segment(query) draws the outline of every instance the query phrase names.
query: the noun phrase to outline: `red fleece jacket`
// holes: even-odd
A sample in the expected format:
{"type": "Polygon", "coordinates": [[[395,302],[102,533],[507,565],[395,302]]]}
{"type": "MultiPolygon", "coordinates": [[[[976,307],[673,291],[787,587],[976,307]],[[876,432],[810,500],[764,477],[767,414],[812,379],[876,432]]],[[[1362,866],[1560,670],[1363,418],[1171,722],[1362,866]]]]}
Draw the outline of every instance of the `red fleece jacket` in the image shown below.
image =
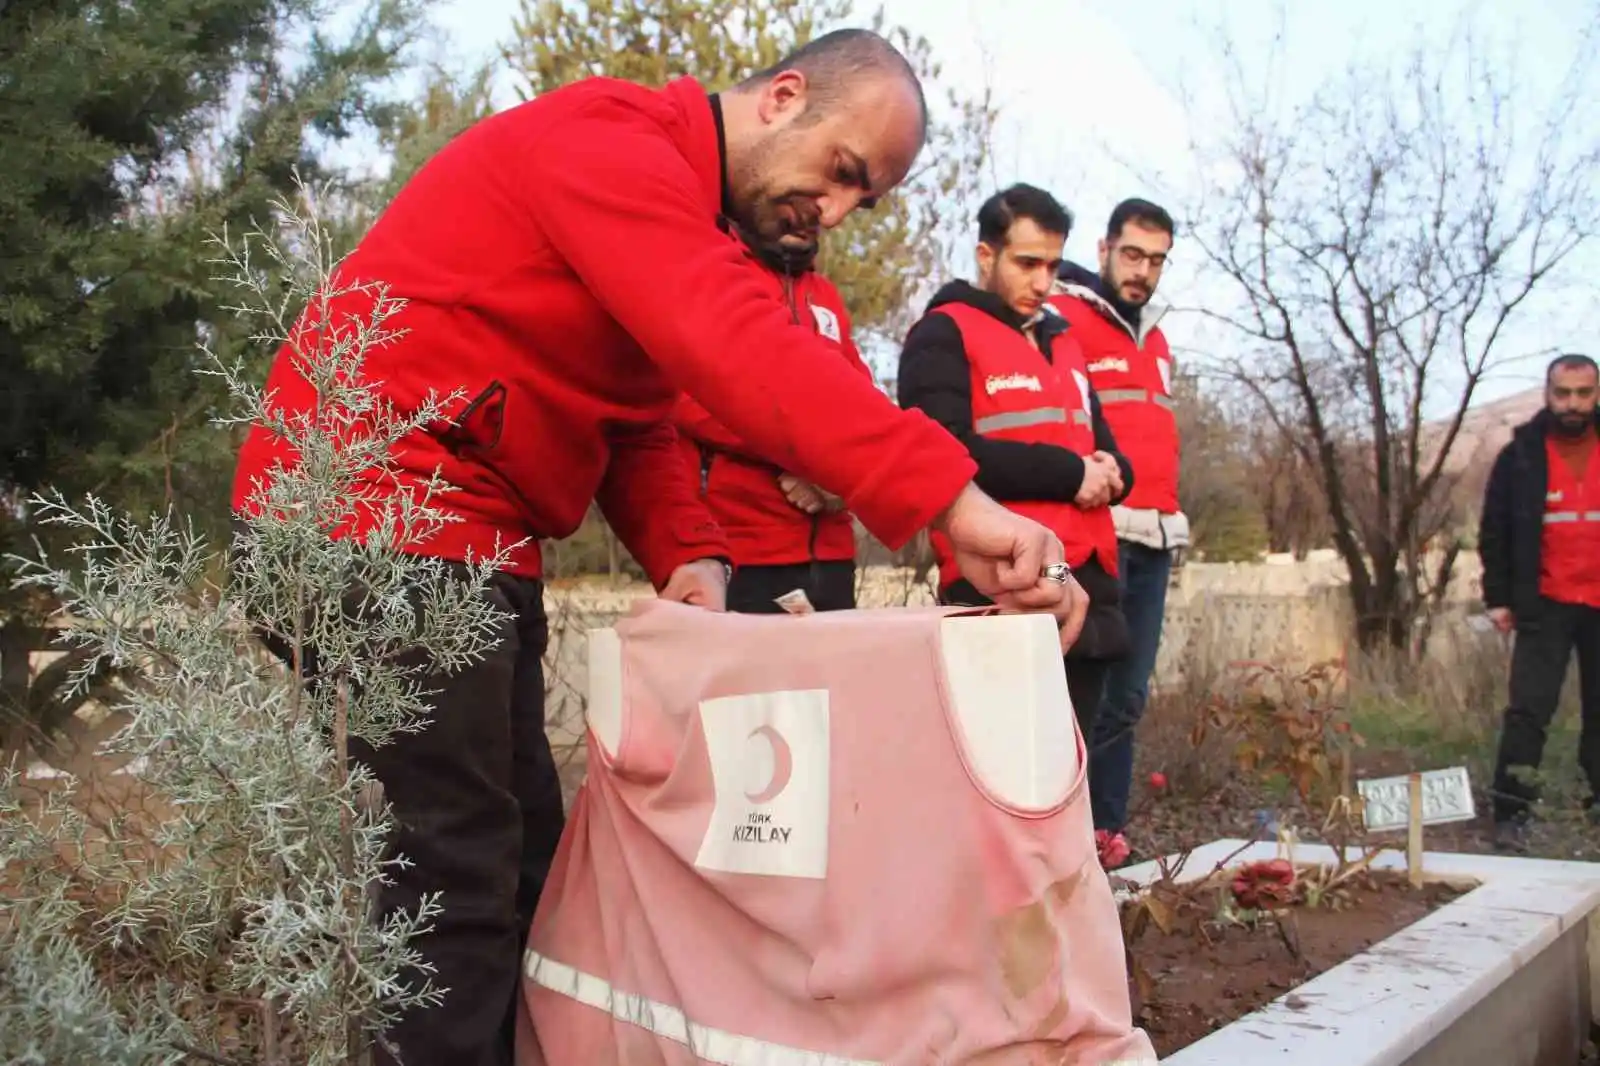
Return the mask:
{"type": "MultiPolygon", "coordinates": [[[[764,460],[691,397],[682,394],[672,414],[692,476],[697,479],[702,499],[728,537],[735,566],[765,566],[854,560],[856,550],[854,524],[848,510],[809,515],[790,504],[780,486],[781,469],[764,460]]],[[[872,378],[853,341],[848,312],[837,289],[820,273],[810,269],[793,278],[780,274],[747,251],[751,266],[784,301],[792,320],[809,327],[865,378],[872,378]]]]}
{"type": "MultiPolygon", "coordinates": [[[[739,243],[718,227],[723,167],[711,105],[699,84],[682,78],[660,91],[595,77],[484,119],[445,146],[401,191],[341,268],[344,282],[381,283],[408,305],[386,324],[407,334],[369,356],[365,371],[400,409],[457,388],[482,402],[451,412],[460,426],[414,435],[394,457],[408,479],[440,474],[461,490],[440,499],[461,518],[424,546],[432,554],[458,559],[522,537],[564,537],[577,529],[592,499],[659,588],[678,564],[729,552],[723,535],[699,500],[667,415],[680,388],[758,452],[783,468],[839,494],[872,532],[892,548],[901,545],[951,503],[975,470],[963,447],[923,414],[901,411],[806,324],[794,324],[782,299],[750,269],[739,243]]],[[[286,455],[281,441],[257,427],[241,450],[235,484],[235,507],[243,509],[253,481],[286,455]]],[[[284,408],[305,409],[313,394],[281,351],[267,382],[284,408]]],[[[536,543],[511,560],[514,573],[540,573],[536,543]]],[[[363,313],[363,302],[354,297],[337,300],[333,314],[363,313]]]]}

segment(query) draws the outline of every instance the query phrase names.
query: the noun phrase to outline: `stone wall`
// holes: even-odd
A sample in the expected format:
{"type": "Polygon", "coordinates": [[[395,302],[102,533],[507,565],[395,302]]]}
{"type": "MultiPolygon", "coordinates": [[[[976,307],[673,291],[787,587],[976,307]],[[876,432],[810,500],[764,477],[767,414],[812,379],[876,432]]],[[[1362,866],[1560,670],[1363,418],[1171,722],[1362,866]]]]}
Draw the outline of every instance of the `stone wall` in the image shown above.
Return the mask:
{"type": "MultiPolygon", "coordinates": [[[[1298,562],[1288,557],[1271,557],[1259,564],[1188,563],[1177,572],[1170,590],[1162,647],[1154,682],[1158,688],[1188,685],[1203,690],[1212,676],[1230,663],[1256,660],[1291,672],[1346,656],[1351,624],[1344,567],[1330,551],[1298,562]]],[[[647,586],[589,581],[554,587],[546,594],[553,638],[547,661],[547,716],[557,743],[575,743],[581,730],[586,671],[584,647],[586,630],[612,624],[633,600],[653,594],[647,586]]],[[[1430,653],[1442,656],[1481,646],[1486,638],[1473,619],[1478,573],[1475,559],[1461,559],[1449,599],[1452,606],[1439,621],[1430,653]]],[[[877,566],[862,572],[858,601],[865,607],[932,604],[932,588],[915,582],[909,571],[877,566]]]]}

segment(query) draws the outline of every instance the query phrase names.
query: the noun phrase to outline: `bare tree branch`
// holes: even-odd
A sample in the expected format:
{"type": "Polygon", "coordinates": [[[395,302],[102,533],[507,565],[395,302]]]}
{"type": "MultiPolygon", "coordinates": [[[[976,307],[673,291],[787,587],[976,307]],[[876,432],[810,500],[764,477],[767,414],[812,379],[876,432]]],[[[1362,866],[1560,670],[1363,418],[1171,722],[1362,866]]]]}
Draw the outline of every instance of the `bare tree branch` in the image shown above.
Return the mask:
{"type": "Polygon", "coordinates": [[[1240,336],[1248,350],[1220,364],[1317,477],[1335,547],[1347,563],[1360,640],[1404,645],[1448,579],[1459,545],[1435,566],[1427,558],[1430,542],[1460,525],[1450,505],[1450,456],[1481,383],[1515,355],[1513,341],[1536,301],[1561,285],[1576,253],[1600,231],[1600,192],[1591,176],[1600,155],[1600,137],[1580,118],[1589,72],[1576,63],[1551,100],[1533,99],[1516,79],[1515,65],[1481,48],[1465,22],[1444,47],[1419,42],[1399,64],[1359,61],[1287,113],[1269,93],[1253,93],[1232,48],[1224,49],[1231,122],[1204,125],[1221,137],[1194,147],[1204,163],[1205,185],[1190,207],[1186,236],[1233,290],[1233,301],[1197,310],[1240,336]]]}

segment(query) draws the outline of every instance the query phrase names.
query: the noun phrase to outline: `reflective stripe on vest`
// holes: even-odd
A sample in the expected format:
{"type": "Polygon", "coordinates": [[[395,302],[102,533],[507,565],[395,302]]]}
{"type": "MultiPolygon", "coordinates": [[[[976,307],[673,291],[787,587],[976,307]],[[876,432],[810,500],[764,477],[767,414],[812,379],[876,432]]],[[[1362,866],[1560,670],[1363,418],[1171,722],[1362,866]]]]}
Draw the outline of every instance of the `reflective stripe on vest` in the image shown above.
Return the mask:
{"type": "Polygon", "coordinates": [[[1547,512],[1543,519],[1546,524],[1574,522],[1600,522],[1600,511],[1591,511],[1582,513],[1575,511],[1568,511],[1564,512],[1547,512]]]}
{"type": "MultiPolygon", "coordinates": [[[[969,366],[973,426],[975,433],[1020,443],[1056,447],[1084,458],[1095,451],[1092,386],[1081,348],[1070,329],[1058,336],[1049,359],[1016,328],[973,306],[956,303],[939,307],[931,313],[949,317],[959,330],[969,366]]],[[[1081,509],[1069,500],[1034,498],[1003,501],[1009,509],[1046,526],[1061,539],[1069,566],[1078,566],[1095,556],[1110,575],[1115,575],[1119,549],[1109,507],[1081,509]]],[[[939,588],[946,588],[960,576],[949,541],[936,530],[929,539],[939,566],[939,588]]]]}
{"type": "Polygon", "coordinates": [[[1128,389],[1115,389],[1097,392],[1098,397],[1103,405],[1133,403],[1152,403],[1168,410],[1174,409],[1171,397],[1161,394],[1151,395],[1147,390],[1130,388],[1128,389]]]}
{"type": "MultiPolygon", "coordinates": [[[[1020,411],[1002,413],[978,418],[974,424],[974,431],[981,433],[1021,428],[1037,425],[1066,423],[1069,419],[1068,412],[1061,407],[1044,407],[1020,411]]],[[[1091,424],[1088,412],[1074,409],[1071,413],[1071,423],[1082,426],[1091,424]]]]}
{"type": "Polygon", "coordinates": [[[678,1007],[617,989],[607,980],[542,955],[530,948],[524,954],[524,972],[527,978],[543,988],[610,1015],[614,1018],[686,1046],[697,1059],[726,1066],[880,1066],[872,1061],[851,1059],[821,1052],[785,1046],[712,1028],[689,1020],[678,1007]]]}

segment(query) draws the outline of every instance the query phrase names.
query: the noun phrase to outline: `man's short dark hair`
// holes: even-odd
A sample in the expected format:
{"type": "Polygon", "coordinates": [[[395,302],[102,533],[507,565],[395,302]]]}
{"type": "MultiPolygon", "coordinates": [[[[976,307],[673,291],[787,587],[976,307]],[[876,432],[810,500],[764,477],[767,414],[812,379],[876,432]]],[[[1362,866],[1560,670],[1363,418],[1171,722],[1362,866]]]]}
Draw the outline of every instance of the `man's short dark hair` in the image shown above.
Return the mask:
{"type": "Polygon", "coordinates": [[[1107,223],[1106,237],[1107,241],[1115,241],[1129,222],[1136,222],[1148,228],[1162,231],[1175,239],[1176,231],[1175,221],[1167,210],[1149,200],[1131,198],[1123,201],[1114,208],[1107,223]]]}
{"type": "Polygon", "coordinates": [[[812,122],[826,114],[846,97],[853,81],[861,75],[894,75],[902,78],[914,89],[920,112],[922,138],[926,139],[929,120],[928,106],[920,80],[907,58],[886,38],[870,30],[856,28],[835,30],[812,39],[772,65],[750,75],[739,83],[739,88],[748,89],[763,85],[785,71],[798,71],[806,77],[808,106],[803,121],[812,122]]]}
{"type": "Polygon", "coordinates": [[[1059,234],[1064,238],[1070,234],[1073,219],[1069,210],[1047,191],[1024,183],[1017,183],[994,194],[983,203],[977,212],[978,234],[980,242],[999,248],[1005,245],[1010,228],[1019,219],[1030,219],[1041,229],[1048,233],[1059,234]]]}
{"type": "Polygon", "coordinates": [[[1595,372],[1600,376],[1600,364],[1592,357],[1585,353],[1562,353],[1554,358],[1547,367],[1546,380],[1547,385],[1551,384],[1557,371],[1564,370],[1576,370],[1587,369],[1595,372]]]}

